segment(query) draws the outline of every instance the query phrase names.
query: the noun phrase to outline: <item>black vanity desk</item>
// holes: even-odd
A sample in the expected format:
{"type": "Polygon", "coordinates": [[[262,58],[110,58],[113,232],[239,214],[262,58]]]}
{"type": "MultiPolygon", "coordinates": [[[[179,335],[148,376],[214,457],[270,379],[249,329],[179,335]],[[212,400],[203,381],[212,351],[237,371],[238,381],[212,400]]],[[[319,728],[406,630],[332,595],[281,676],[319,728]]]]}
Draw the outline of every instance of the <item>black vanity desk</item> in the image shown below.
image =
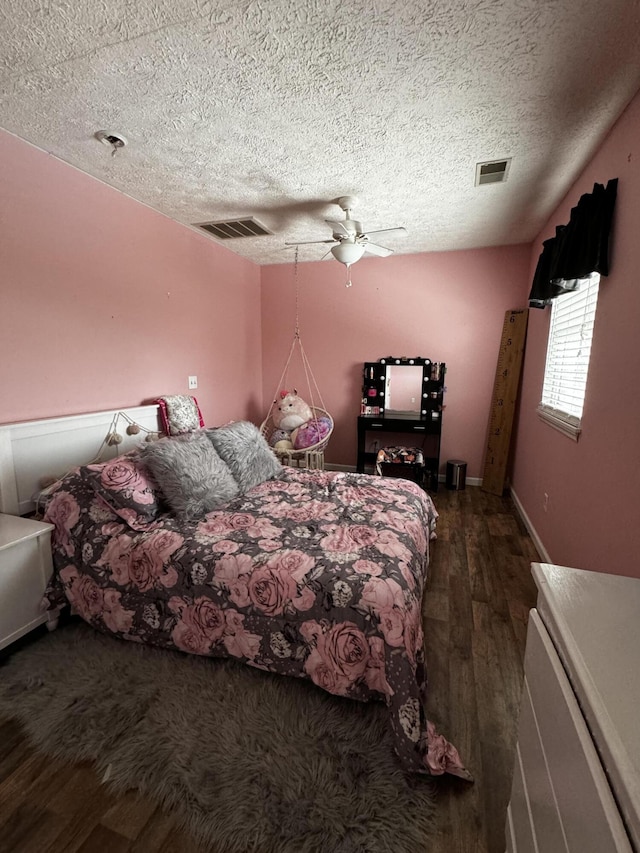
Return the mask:
{"type": "MultiPolygon", "coordinates": [[[[407,446],[413,446],[422,448],[422,440],[425,435],[434,436],[435,455],[430,455],[424,447],[425,480],[431,490],[437,491],[438,481],[441,428],[442,426],[440,412],[436,420],[415,417],[411,414],[406,415],[398,413],[389,416],[371,415],[358,415],[357,429],[358,437],[357,462],[357,473],[364,473],[366,463],[374,465],[376,461],[377,452],[366,452],[366,437],[368,432],[389,433],[405,433],[414,435],[414,439],[407,442],[407,446]]],[[[380,442],[380,447],[384,446],[384,442],[380,442]]]]}

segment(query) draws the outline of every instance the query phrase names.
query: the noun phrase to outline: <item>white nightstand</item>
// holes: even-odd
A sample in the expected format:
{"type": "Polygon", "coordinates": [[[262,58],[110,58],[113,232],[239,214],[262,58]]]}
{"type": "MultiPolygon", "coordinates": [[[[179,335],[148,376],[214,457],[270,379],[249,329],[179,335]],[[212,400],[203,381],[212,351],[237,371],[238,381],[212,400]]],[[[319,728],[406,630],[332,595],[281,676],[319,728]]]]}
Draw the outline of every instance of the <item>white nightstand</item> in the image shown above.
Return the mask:
{"type": "Polygon", "coordinates": [[[58,625],[58,613],[44,612],[41,608],[42,598],[52,572],[52,563],[50,539],[53,525],[16,516],[0,514],[0,650],[39,625],[47,622],[51,631],[58,625]]]}

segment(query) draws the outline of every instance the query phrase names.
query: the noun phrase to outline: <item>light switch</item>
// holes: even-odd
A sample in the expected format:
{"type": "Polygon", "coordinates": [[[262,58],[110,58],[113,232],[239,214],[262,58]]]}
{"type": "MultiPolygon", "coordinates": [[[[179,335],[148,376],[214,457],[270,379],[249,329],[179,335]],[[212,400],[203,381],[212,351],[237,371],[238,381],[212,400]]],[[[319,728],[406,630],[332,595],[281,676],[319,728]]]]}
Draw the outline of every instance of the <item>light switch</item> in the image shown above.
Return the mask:
{"type": "Polygon", "coordinates": [[[197,389],[198,385],[197,376],[189,376],[188,379],[188,387],[190,390],[197,389]]]}

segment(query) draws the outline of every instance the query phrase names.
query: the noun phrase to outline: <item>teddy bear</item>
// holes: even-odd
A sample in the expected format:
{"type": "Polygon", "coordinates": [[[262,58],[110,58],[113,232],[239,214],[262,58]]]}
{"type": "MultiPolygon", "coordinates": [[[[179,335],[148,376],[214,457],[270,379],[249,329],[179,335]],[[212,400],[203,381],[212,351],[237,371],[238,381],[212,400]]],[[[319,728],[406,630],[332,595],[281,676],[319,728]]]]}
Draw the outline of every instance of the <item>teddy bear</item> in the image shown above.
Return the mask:
{"type": "Polygon", "coordinates": [[[279,394],[280,399],[275,401],[272,416],[272,421],[275,428],[269,439],[269,444],[277,450],[290,450],[294,448],[294,442],[292,438],[292,433],[312,419],[313,415],[311,408],[297,393],[296,389],[292,392],[283,389],[279,394]]]}

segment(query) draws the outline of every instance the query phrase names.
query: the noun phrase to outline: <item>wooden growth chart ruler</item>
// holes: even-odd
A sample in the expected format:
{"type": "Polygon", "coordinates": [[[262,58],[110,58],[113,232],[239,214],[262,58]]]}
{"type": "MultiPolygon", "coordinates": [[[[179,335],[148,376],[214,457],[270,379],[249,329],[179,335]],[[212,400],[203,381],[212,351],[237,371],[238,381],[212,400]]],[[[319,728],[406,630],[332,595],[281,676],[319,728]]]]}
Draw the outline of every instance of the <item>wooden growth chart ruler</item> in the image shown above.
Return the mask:
{"type": "Polygon", "coordinates": [[[501,496],[504,489],[513,421],[521,371],[528,317],[528,309],[506,311],[503,327],[494,384],[490,416],[482,486],[482,490],[501,496]]]}

